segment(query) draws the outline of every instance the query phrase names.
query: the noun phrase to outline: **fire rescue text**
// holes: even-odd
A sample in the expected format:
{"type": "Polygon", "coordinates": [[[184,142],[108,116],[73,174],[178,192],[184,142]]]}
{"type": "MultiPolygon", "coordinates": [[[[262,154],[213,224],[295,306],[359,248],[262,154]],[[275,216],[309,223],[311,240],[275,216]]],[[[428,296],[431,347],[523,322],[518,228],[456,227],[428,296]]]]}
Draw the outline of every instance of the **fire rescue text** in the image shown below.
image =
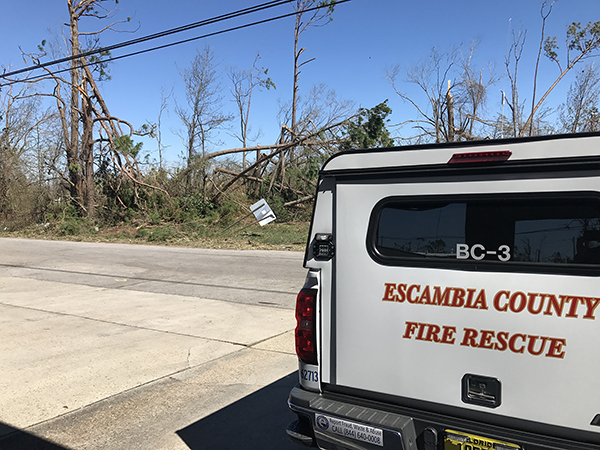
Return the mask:
{"type": "Polygon", "coordinates": [[[459,342],[461,346],[511,352],[517,354],[527,354],[561,359],[565,357],[566,339],[520,333],[510,333],[505,331],[479,330],[464,327],[460,341],[456,339],[457,328],[452,326],[407,321],[403,338],[437,343],[452,344],[459,342]]]}

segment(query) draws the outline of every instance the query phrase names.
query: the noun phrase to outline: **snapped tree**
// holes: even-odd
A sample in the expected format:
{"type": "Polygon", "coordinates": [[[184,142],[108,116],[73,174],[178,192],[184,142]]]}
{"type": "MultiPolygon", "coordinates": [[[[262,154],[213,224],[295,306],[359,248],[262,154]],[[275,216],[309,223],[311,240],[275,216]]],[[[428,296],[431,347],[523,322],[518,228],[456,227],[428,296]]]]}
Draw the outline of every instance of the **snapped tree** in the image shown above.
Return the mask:
{"type": "MultiPolygon", "coordinates": [[[[66,167],[60,174],[68,189],[70,200],[82,215],[94,219],[97,215],[98,201],[96,187],[96,165],[101,166],[112,165],[119,177],[107,181],[116,197],[123,178],[135,184],[142,184],[133,154],[119,153],[119,146],[113,143],[122,135],[147,134],[152,130],[144,129],[139,133],[129,122],[111,115],[95,80],[108,78],[107,65],[102,59],[108,55],[99,48],[99,35],[106,30],[113,30],[116,25],[129,22],[129,20],[109,21],[115,12],[108,9],[107,4],[112,3],[117,4],[119,0],[67,0],[68,20],[68,47],[66,51],[69,58],[69,78],[61,77],[61,68],[51,69],[47,66],[43,66],[46,76],[36,78],[37,83],[49,80],[54,84],[53,91],[45,93],[40,92],[36,95],[52,96],[55,100],[61,127],[62,138],[66,159],[66,167]],[[79,25],[82,18],[94,18],[104,22],[111,21],[95,31],[81,31],[79,25]],[[91,50],[101,50],[94,54],[90,54],[91,50]]],[[[40,47],[41,54],[23,54],[38,65],[46,54],[44,41],[40,47]]]]}

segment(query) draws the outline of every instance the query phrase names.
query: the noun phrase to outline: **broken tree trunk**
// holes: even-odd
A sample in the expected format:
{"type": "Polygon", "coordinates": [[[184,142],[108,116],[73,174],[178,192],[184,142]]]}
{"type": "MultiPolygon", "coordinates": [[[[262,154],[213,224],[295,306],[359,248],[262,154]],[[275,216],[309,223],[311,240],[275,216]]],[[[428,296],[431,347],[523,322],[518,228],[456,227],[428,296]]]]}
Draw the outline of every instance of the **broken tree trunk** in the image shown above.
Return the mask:
{"type": "MultiPolygon", "coordinates": [[[[230,175],[237,176],[235,177],[241,176],[249,180],[258,182],[263,184],[264,180],[253,176],[245,175],[240,175],[240,173],[217,167],[213,168],[213,172],[224,173],[230,175]]],[[[283,185],[279,184],[274,184],[273,186],[280,189],[284,189],[289,190],[299,195],[305,195],[305,193],[283,185]]]]}
{"type": "MultiPolygon", "coordinates": [[[[231,180],[220,190],[215,194],[211,200],[214,203],[220,196],[223,193],[237,181],[237,180],[267,161],[291,148],[294,148],[301,144],[304,144],[311,139],[328,130],[335,128],[344,124],[347,120],[344,120],[326,127],[308,135],[291,142],[283,144],[279,144],[269,147],[276,149],[269,154],[261,156],[261,158],[241,172],[231,180]]],[[[214,152],[216,153],[227,154],[222,152],[214,152]]],[[[245,149],[239,149],[242,151],[245,149]]]]}

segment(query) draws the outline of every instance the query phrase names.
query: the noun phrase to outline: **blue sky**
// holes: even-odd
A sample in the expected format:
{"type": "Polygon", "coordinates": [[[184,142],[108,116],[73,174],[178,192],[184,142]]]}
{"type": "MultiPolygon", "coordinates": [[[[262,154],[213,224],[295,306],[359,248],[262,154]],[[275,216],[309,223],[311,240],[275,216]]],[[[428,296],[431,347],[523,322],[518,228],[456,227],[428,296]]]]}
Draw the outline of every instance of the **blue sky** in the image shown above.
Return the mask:
{"type": "MultiPolygon", "coordinates": [[[[304,55],[315,60],[302,68],[300,81],[301,95],[308,95],[313,86],[321,83],[334,90],[340,99],[353,101],[357,107],[370,108],[387,99],[393,111],[391,119],[396,123],[416,115],[412,107],[397,96],[385,77],[386,69],[397,64],[405,69],[425,59],[434,47],[443,53],[460,45],[465,53],[474,40],[479,42],[474,61],[476,67],[491,67],[500,80],[489,92],[488,109],[500,111],[501,91],[509,92],[509,80],[504,75],[504,59],[511,41],[510,30],[526,29],[528,34],[521,67],[521,97],[530,98],[533,68],[539,45],[541,20],[539,0],[458,0],[452,1],[352,0],[337,7],[333,15],[334,20],[325,26],[310,29],[302,36],[300,45],[307,48],[304,55]]],[[[253,143],[268,144],[276,141],[280,127],[277,118],[279,105],[291,100],[293,59],[293,17],[279,21],[117,61],[110,65],[112,80],[100,85],[112,114],[127,120],[136,126],[157,121],[161,100],[161,91],[173,93],[173,99],[184,104],[183,84],[178,71],[189,65],[197,51],[208,45],[214,51],[221,79],[224,110],[234,113],[234,108],[225,71],[230,67],[249,69],[256,55],[261,54],[260,64],[267,69],[278,89],[255,93],[250,120],[253,132],[261,131],[261,137],[253,143]]],[[[31,0],[26,3],[3,0],[0,38],[0,66],[15,70],[25,66],[19,50],[35,51],[40,42],[60,35],[62,24],[67,21],[66,0],[31,0]]],[[[118,18],[132,17],[129,29],[140,27],[135,33],[103,32],[101,43],[106,45],[146,35],[258,4],[259,0],[223,0],[218,2],[205,0],[120,0],[118,18]]],[[[574,21],[585,23],[600,20],[600,0],[558,0],[547,23],[546,35],[556,35],[560,46],[559,55],[564,59],[564,42],[566,26],[574,21]]],[[[222,28],[293,11],[290,4],[265,12],[114,52],[114,57],[127,51],[203,34],[222,28]]],[[[184,147],[176,133],[181,127],[171,100],[170,111],[163,116],[162,138],[168,146],[165,156],[170,161],[177,161],[184,147]]],[[[544,90],[558,74],[556,66],[545,59],[541,64],[540,90],[544,90]]],[[[230,132],[224,129],[216,139],[223,143],[212,148],[216,150],[240,146],[230,132]]],[[[562,101],[573,78],[573,73],[548,100],[548,105],[555,106],[562,101]]],[[[144,140],[144,150],[157,159],[156,142],[144,140]]],[[[401,84],[401,89],[418,100],[422,98],[411,84],[401,84]]],[[[82,31],[98,29],[98,23],[87,21],[80,26],[82,31]]]]}

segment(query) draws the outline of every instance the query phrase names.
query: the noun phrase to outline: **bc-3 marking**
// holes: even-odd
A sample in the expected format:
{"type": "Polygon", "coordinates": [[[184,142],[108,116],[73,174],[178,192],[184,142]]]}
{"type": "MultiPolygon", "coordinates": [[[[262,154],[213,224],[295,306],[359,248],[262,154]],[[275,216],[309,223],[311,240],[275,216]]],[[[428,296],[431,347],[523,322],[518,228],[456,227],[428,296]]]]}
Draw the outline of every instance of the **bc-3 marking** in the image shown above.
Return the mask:
{"type": "Polygon", "coordinates": [[[475,244],[470,247],[468,244],[456,244],[456,259],[464,259],[483,260],[486,255],[496,256],[499,261],[506,262],[511,259],[510,247],[507,245],[500,245],[497,250],[487,250],[483,244],[475,244]]]}

